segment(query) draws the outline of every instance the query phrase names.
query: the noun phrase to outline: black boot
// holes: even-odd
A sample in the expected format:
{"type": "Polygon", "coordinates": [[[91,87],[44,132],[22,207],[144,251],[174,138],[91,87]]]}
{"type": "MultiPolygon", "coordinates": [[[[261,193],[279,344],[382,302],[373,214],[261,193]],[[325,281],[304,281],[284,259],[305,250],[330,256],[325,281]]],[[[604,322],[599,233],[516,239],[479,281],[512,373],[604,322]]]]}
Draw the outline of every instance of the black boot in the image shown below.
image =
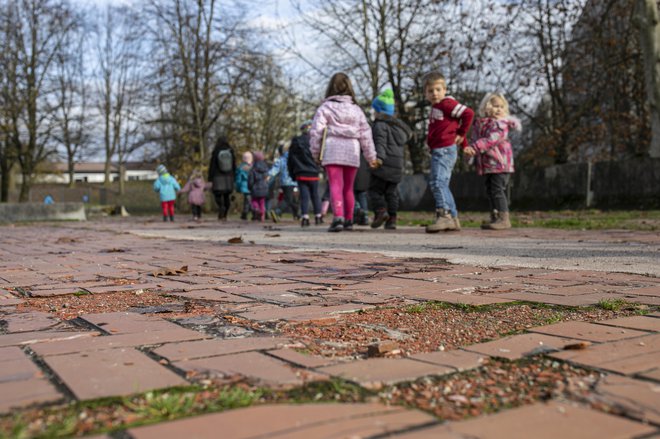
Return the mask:
{"type": "Polygon", "coordinates": [[[385,209],[379,209],[376,213],[375,217],[372,223],[371,224],[371,228],[375,228],[374,229],[379,227],[389,219],[389,215],[385,209]]]}
{"type": "Polygon", "coordinates": [[[386,222],[384,228],[388,230],[395,230],[396,228],[396,218],[397,218],[395,214],[390,214],[389,217],[386,222]]]}
{"type": "Polygon", "coordinates": [[[344,222],[343,218],[339,217],[338,217],[334,219],[333,220],[328,230],[330,232],[341,232],[344,228],[344,222]]]}

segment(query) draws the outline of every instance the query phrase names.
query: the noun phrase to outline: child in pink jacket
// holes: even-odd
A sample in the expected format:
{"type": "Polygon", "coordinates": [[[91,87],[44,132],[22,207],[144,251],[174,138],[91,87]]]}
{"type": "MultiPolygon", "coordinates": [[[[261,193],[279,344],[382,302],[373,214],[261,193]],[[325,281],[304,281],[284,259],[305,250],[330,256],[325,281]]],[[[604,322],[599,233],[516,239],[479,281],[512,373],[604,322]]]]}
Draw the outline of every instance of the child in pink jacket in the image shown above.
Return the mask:
{"type": "Polygon", "coordinates": [[[367,161],[372,168],[377,166],[377,158],[370,126],[362,109],[356,104],[355,95],[349,77],[343,73],[336,73],[331,79],[327,87],[325,99],[315,114],[310,132],[310,149],[313,157],[325,168],[330,189],[330,195],[334,218],[328,232],[338,232],[344,230],[353,230],[353,211],[355,202],[353,190],[354,181],[359,167],[361,149],[367,161]],[[324,140],[323,156],[320,157],[323,142],[324,140]]]}
{"type": "Polygon", "coordinates": [[[193,221],[201,221],[202,208],[206,201],[204,192],[211,188],[211,183],[206,183],[202,177],[200,170],[194,170],[188,181],[180,191],[180,193],[188,193],[188,201],[191,207],[193,221]]]}
{"type": "Polygon", "coordinates": [[[485,184],[491,210],[491,222],[483,224],[481,228],[495,230],[511,228],[506,190],[511,175],[514,171],[513,151],[508,136],[509,130],[521,130],[521,125],[518,119],[509,115],[508,103],[502,94],[490,93],[483,98],[479,108],[479,117],[473,125],[473,140],[465,150],[466,154],[475,158],[476,169],[479,175],[485,175],[485,184]]]}

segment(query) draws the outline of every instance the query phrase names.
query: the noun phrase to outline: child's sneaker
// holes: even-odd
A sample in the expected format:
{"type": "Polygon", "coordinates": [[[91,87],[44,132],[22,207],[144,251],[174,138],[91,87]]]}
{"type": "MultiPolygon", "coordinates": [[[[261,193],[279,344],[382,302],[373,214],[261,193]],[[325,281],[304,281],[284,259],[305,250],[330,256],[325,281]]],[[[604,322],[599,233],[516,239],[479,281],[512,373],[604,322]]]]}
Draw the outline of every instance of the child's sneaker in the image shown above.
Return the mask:
{"type": "Polygon", "coordinates": [[[343,225],[343,229],[346,231],[353,231],[353,221],[351,220],[346,220],[343,225]]]}
{"type": "Polygon", "coordinates": [[[339,217],[334,219],[333,220],[328,230],[330,232],[341,232],[343,229],[344,222],[343,218],[339,217]]]}
{"type": "Polygon", "coordinates": [[[309,218],[302,218],[301,221],[301,227],[309,227],[310,225],[310,223],[309,218]]]}
{"type": "Polygon", "coordinates": [[[322,215],[318,215],[316,216],[315,217],[315,225],[319,225],[324,223],[323,217],[322,215]]]}

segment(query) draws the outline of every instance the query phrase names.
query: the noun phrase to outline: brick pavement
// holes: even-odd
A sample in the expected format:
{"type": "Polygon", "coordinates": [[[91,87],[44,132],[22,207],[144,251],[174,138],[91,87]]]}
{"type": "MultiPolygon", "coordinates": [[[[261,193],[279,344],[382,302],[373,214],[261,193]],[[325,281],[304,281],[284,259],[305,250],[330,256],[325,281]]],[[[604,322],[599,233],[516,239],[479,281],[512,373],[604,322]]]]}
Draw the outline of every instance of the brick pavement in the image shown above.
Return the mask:
{"type": "MultiPolygon", "coordinates": [[[[479,367],[490,357],[516,360],[526,356],[544,354],[573,364],[609,372],[606,379],[598,383],[590,397],[621,407],[619,416],[564,402],[540,403],[471,420],[441,425],[434,417],[416,410],[372,404],[299,405],[259,406],[128,430],[129,437],[176,437],[194,432],[201,437],[215,437],[216,425],[223,425],[223,437],[367,437],[381,435],[406,438],[439,437],[514,437],[526,428],[539,433],[533,437],[637,437],[658,432],[660,399],[660,314],[587,322],[567,322],[532,328],[528,332],[447,352],[432,352],[399,359],[381,358],[362,360],[332,359],[301,354],[301,343],[261,331],[238,331],[241,337],[231,338],[187,328],[160,316],[112,310],[104,313],[80,314],[76,320],[60,321],[50,313],[24,310],[23,304],[28,298],[123,292],[157,291],[187,302],[200,302],[212,307],[216,315],[226,315],[267,328],[276,321],[312,321],[322,324],[342,318],[343,314],[380,306],[409,304],[433,300],[470,305],[505,303],[517,300],[573,306],[594,305],[604,298],[618,298],[649,305],[660,304],[660,278],[614,272],[570,271],[530,268],[453,265],[431,272],[426,261],[386,259],[374,253],[304,252],[261,246],[140,238],[120,230],[110,231],[107,224],[87,223],[84,227],[39,225],[1,229],[0,247],[0,414],[63,401],[119,396],[193,383],[200,374],[214,376],[244,375],[263,386],[294,387],[307,382],[339,377],[371,389],[428,376],[439,376],[479,367]],[[592,344],[584,350],[562,350],[565,346],[586,341],[592,344]]],[[[631,234],[606,233],[606,239],[621,239],[631,234]]]]}

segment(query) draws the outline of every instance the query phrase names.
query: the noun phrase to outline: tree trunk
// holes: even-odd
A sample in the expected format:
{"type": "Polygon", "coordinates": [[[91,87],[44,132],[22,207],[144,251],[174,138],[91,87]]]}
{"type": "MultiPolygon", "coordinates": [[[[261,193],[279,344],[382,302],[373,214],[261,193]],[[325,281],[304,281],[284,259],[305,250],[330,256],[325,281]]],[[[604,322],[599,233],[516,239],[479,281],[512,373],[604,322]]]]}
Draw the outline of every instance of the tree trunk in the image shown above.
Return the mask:
{"type": "Polygon", "coordinates": [[[660,158],[660,26],[660,22],[656,0],[637,0],[637,15],[640,34],[640,40],[644,62],[645,80],[646,92],[648,101],[652,136],[649,151],[650,158],[660,158]]]}
{"type": "Polygon", "coordinates": [[[20,192],[19,197],[19,202],[28,202],[29,200],[30,192],[32,183],[31,178],[31,173],[22,172],[22,180],[20,192]]]}
{"type": "Polygon", "coordinates": [[[11,167],[6,159],[2,158],[0,161],[0,202],[8,202],[9,200],[10,171],[11,167]]]}

